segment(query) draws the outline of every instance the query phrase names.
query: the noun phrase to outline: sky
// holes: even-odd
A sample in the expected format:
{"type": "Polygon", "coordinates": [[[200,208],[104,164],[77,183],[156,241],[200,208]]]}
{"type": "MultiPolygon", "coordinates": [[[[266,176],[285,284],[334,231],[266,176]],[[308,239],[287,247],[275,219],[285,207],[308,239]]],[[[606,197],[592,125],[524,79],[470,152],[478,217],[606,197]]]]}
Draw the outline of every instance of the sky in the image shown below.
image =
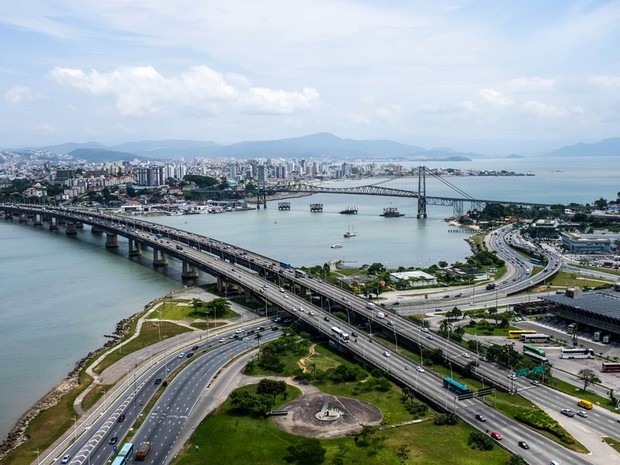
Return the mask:
{"type": "Polygon", "coordinates": [[[40,146],[67,142],[97,141],[109,145],[141,140],[192,139],[228,144],[248,140],[272,140],[325,132],[352,139],[385,139],[427,147],[446,146],[462,150],[515,151],[580,142],[592,142],[620,135],[620,1],[572,0],[124,0],[24,0],[0,4],[0,147],[40,146]]]}

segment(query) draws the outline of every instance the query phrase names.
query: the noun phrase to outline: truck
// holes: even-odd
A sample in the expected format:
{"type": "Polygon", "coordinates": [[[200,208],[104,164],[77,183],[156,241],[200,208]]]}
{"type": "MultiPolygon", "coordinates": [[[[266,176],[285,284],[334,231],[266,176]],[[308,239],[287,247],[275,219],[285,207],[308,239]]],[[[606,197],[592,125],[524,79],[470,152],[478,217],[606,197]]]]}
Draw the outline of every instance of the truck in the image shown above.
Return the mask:
{"type": "Polygon", "coordinates": [[[281,262],[279,263],[281,268],[286,269],[290,269],[291,267],[290,263],[285,262],[281,262]]]}
{"type": "Polygon", "coordinates": [[[147,441],[140,443],[135,453],[135,460],[141,461],[145,460],[149,452],[151,447],[151,443],[147,441]]]}
{"type": "Polygon", "coordinates": [[[496,288],[496,284],[494,283],[490,283],[486,285],[486,290],[492,290],[496,288]]]}
{"type": "Polygon", "coordinates": [[[604,334],[606,335],[602,336],[602,342],[606,344],[610,343],[611,339],[611,335],[609,334],[604,334]]]}
{"type": "Polygon", "coordinates": [[[593,334],[593,341],[600,341],[601,337],[601,331],[595,331],[593,334]]]}

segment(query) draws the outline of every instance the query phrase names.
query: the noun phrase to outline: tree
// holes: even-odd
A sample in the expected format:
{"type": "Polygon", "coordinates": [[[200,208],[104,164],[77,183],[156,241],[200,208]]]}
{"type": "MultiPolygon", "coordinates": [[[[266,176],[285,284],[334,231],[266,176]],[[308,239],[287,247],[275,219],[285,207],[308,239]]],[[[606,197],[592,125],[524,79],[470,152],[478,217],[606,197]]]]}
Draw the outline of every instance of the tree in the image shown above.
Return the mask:
{"type": "Polygon", "coordinates": [[[601,381],[595,372],[592,369],[586,368],[581,370],[577,373],[577,377],[584,382],[583,390],[586,391],[588,386],[595,383],[600,383],[601,381]]]}
{"type": "Polygon", "coordinates": [[[287,449],[289,456],[285,457],[285,460],[290,463],[295,463],[307,465],[318,465],[324,462],[326,450],[322,447],[317,439],[304,439],[296,444],[289,446],[287,449]]]}
{"type": "Polygon", "coordinates": [[[507,460],[507,465],[525,465],[526,463],[522,457],[517,455],[511,455],[508,461],[507,460]]]}
{"type": "Polygon", "coordinates": [[[399,459],[401,463],[405,463],[409,458],[410,448],[405,444],[401,444],[398,449],[396,454],[399,459]]]}
{"type": "Polygon", "coordinates": [[[370,274],[377,274],[381,273],[385,271],[385,267],[380,263],[373,263],[368,267],[367,272],[370,274]]]}

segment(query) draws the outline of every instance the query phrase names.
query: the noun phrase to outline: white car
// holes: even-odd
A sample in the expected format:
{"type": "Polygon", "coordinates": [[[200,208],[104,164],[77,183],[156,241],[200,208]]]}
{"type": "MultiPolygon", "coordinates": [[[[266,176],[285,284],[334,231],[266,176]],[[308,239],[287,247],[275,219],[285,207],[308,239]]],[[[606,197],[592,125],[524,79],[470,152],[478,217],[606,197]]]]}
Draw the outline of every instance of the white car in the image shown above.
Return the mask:
{"type": "Polygon", "coordinates": [[[62,459],[60,463],[62,464],[66,464],[69,463],[70,459],[71,459],[71,455],[70,454],[66,454],[62,459]]]}
{"type": "Polygon", "coordinates": [[[386,357],[390,357],[391,355],[389,351],[384,351],[383,354],[386,357]]]}
{"type": "Polygon", "coordinates": [[[587,418],[587,412],[583,411],[577,411],[576,414],[577,415],[584,418],[587,418]]]}
{"type": "Polygon", "coordinates": [[[219,339],[219,342],[222,343],[226,342],[226,338],[223,338],[219,339]]]}
{"type": "Polygon", "coordinates": [[[429,329],[425,327],[422,327],[421,330],[422,332],[427,333],[429,332],[429,329]]]}
{"type": "Polygon", "coordinates": [[[465,352],[461,352],[463,353],[461,355],[465,358],[470,358],[470,357],[469,353],[465,352]]]}
{"type": "Polygon", "coordinates": [[[179,358],[183,358],[184,356],[184,352],[181,352],[178,357],[179,358]]]}
{"type": "Polygon", "coordinates": [[[423,373],[425,372],[425,369],[423,367],[419,366],[417,366],[416,369],[418,372],[423,373]]]}

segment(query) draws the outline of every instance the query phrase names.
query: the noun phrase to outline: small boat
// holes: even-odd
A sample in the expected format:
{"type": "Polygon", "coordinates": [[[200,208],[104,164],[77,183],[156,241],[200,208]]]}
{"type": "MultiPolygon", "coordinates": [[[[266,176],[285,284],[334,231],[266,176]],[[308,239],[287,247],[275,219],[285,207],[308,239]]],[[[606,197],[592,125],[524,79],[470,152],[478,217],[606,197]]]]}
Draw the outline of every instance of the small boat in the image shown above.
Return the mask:
{"type": "Polygon", "coordinates": [[[335,243],[337,244],[332,244],[331,247],[332,249],[343,248],[343,245],[339,243],[335,243]]]}
{"type": "Polygon", "coordinates": [[[357,235],[357,231],[356,233],[353,226],[353,228],[348,229],[348,231],[344,233],[344,237],[347,238],[355,237],[357,235]]]}
{"type": "Polygon", "coordinates": [[[346,208],[338,213],[343,214],[357,214],[358,212],[358,208],[356,207],[346,207],[346,208]]]}

